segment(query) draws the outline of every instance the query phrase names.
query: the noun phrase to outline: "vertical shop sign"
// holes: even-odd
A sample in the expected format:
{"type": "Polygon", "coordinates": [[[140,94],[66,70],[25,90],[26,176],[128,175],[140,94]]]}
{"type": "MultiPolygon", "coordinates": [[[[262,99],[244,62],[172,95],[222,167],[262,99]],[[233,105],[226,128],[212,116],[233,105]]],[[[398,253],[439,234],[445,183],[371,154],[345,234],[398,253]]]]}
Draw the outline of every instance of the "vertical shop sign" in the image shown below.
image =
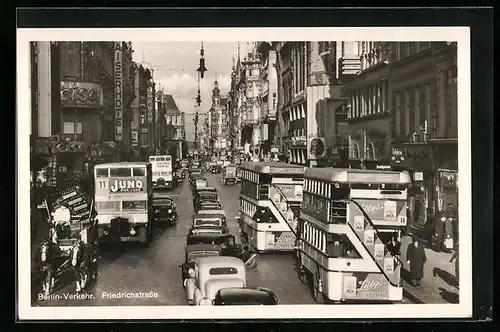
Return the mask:
{"type": "Polygon", "coordinates": [[[150,84],[148,85],[147,94],[147,120],[149,124],[153,123],[153,89],[152,84],[150,84]]]}
{"type": "Polygon", "coordinates": [[[122,141],[123,135],[123,113],[122,104],[123,100],[122,95],[122,55],[121,42],[115,42],[114,59],[114,70],[115,92],[115,100],[114,104],[115,114],[115,141],[122,141]]]}

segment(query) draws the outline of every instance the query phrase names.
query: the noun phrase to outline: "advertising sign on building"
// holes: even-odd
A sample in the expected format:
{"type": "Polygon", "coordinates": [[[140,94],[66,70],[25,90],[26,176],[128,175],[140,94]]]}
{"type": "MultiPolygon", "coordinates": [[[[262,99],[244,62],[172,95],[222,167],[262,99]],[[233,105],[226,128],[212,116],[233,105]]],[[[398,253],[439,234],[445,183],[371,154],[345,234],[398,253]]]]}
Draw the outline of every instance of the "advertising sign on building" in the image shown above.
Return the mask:
{"type": "Polygon", "coordinates": [[[62,81],[60,85],[61,107],[90,108],[102,108],[104,104],[103,99],[103,91],[102,87],[98,84],[87,82],[70,82],[62,81]]]}
{"type": "Polygon", "coordinates": [[[133,147],[137,147],[139,144],[139,132],[136,130],[132,130],[132,145],[133,147]]]}
{"type": "Polygon", "coordinates": [[[152,85],[149,85],[147,91],[147,119],[148,123],[153,123],[153,89],[152,85]]]}
{"type": "Polygon", "coordinates": [[[122,75],[122,55],[121,42],[115,42],[114,59],[114,71],[115,93],[114,103],[115,117],[115,141],[122,141],[123,137],[123,112],[122,105],[123,101],[122,90],[122,82],[123,84],[122,75]]]}

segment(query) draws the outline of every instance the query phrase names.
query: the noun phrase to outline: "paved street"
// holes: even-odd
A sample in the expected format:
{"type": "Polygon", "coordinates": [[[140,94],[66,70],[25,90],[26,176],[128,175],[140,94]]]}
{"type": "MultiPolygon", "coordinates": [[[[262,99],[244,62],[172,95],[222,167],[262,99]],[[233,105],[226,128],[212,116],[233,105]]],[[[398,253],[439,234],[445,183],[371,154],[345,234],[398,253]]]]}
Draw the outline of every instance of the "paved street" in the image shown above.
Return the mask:
{"type": "MultiPolygon", "coordinates": [[[[192,205],[192,196],[187,179],[182,186],[173,190],[172,195],[177,205],[180,220],[176,226],[155,230],[155,239],[148,248],[132,245],[123,246],[123,250],[112,250],[106,247],[101,252],[101,258],[99,268],[99,277],[96,283],[89,288],[88,293],[94,296],[88,299],[65,299],[64,294],[74,294],[74,284],[68,285],[54,292],[60,298],[44,299],[34,299],[34,305],[41,306],[124,305],[186,305],[179,266],[182,262],[184,255],[185,240],[190,224],[189,219],[193,212],[192,205]],[[123,292],[142,292],[147,293],[151,291],[157,293],[157,297],[133,299],[115,299],[107,298],[108,294],[123,292]]],[[[288,255],[271,254],[260,256],[257,268],[248,271],[248,285],[266,287],[272,289],[277,295],[281,304],[314,304],[309,287],[300,283],[295,273],[292,256],[288,255]]],[[[237,215],[238,209],[237,198],[239,194],[239,186],[222,186],[219,175],[208,175],[209,184],[218,188],[221,201],[228,217],[229,228],[233,234],[239,234],[239,228],[233,217],[237,215]]]]}

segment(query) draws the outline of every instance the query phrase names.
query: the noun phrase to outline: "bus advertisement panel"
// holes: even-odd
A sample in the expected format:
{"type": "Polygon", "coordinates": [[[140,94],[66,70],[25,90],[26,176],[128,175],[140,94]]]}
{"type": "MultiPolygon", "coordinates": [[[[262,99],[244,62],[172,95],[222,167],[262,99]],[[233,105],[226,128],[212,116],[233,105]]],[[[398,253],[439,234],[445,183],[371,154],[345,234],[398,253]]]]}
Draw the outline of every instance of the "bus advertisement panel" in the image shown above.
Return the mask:
{"type": "Polygon", "coordinates": [[[166,186],[173,186],[173,176],[172,157],[169,155],[164,155],[162,156],[149,156],[149,162],[151,163],[152,167],[153,182],[157,185],[161,185],[163,180],[166,186]]]}

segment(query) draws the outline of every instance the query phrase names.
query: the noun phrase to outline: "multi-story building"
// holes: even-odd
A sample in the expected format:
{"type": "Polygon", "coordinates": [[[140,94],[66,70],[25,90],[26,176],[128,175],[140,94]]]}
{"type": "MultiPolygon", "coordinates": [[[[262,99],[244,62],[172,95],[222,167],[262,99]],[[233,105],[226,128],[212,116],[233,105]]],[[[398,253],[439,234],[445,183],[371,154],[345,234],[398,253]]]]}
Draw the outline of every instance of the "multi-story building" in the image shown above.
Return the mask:
{"type": "Polygon", "coordinates": [[[220,92],[218,85],[218,81],[216,79],[214,82],[214,87],[212,91],[212,104],[209,113],[210,142],[210,146],[215,156],[225,155],[227,146],[227,128],[228,130],[226,114],[227,116],[227,98],[221,97],[220,92]]]}
{"type": "Polygon", "coordinates": [[[258,121],[260,129],[260,148],[261,156],[270,156],[270,152],[277,152],[276,136],[277,130],[277,118],[278,86],[277,59],[276,50],[272,48],[277,44],[272,42],[256,42],[256,48],[262,62],[261,74],[260,81],[261,85],[260,92],[260,112],[258,121]]]}
{"type": "Polygon", "coordinates": [[[349,96],[350,158],[354,165],[365,167],[387,166],[409,170],[412,175],[415,190],[410,198],[411,206],[410,224],[421,226],[440,213],[451,203],[457,208],[458,196],[457,191],[458,149],[456,63],[457,52],[455,43],[436,42],[362,42],[362,69],[354,81],[345,87],[349,96]]]}
{"type": "Polygon", "coordinates": [[[341,160],[345,148],[347,144],[346,103],[347,99],[343,92],[343,85],[355,72],[353,68],[359,67],[359,60],[356,61],[356,49],[352,42],[280,42],[276,44],[278,76],[278,120],[281,149],[285,159],[292,163],[308,165],[313,167],[330,165],[341,160]]]}
{"type": "Polygon", "coordinates": [[[253,48],[244,59],[242,63],[242,76],[241,91],[242,95],[240,111],[242,115],[241,120],[243,144],[250,144],[250,154],[257,159],[260,154],[261,131],[259,123],[261,105],[260,101],[261,79],[260,71],[261,71],[262,62],[257,55],[255,48],[253,48]]]}
{"type": "Polygon", "coordinates": [[[165,153],[171,155],[174,160],[184,158],[183,153],[183,142],[186,138],[185,123],[185,114],[180,111],[172,95],[168,94],[164,94],[163,105],[165,109],[165,135],[163,139],[165,143],[165,153]]]}
{"type": "Polygon", "coordinates": [[[148,156],[156,153],[155,124],[155,97],[154,84],[151,70],[139,64],[134,64],[134,72],[136,73],[134,79],[134,94],[135,98],[132,104],[133,120],[131,124],[133,137],[132,146],[135,151],[135,160],[148,161],[148,156]]]}
{"type": "Polygon", "coordinates": [[[48,161],[51,184],[63,185],[68,182],[72,182],[86,170],[86,166],[98,159],[110,161],[126,159],[130,152],[127,148],[131,141],[130,123],[131,119],[130,107],[133,97],[131,85],[131,74],[130,70],[132,48],[130,43],[120,42],[33,42],[32,53],[34,58],[32,72],[32,91],[34,97],[33,120],[33,136],[38,138],[40,148],[48,161]],[[33,92],[35,88],[38,95],[33,92]]]}

